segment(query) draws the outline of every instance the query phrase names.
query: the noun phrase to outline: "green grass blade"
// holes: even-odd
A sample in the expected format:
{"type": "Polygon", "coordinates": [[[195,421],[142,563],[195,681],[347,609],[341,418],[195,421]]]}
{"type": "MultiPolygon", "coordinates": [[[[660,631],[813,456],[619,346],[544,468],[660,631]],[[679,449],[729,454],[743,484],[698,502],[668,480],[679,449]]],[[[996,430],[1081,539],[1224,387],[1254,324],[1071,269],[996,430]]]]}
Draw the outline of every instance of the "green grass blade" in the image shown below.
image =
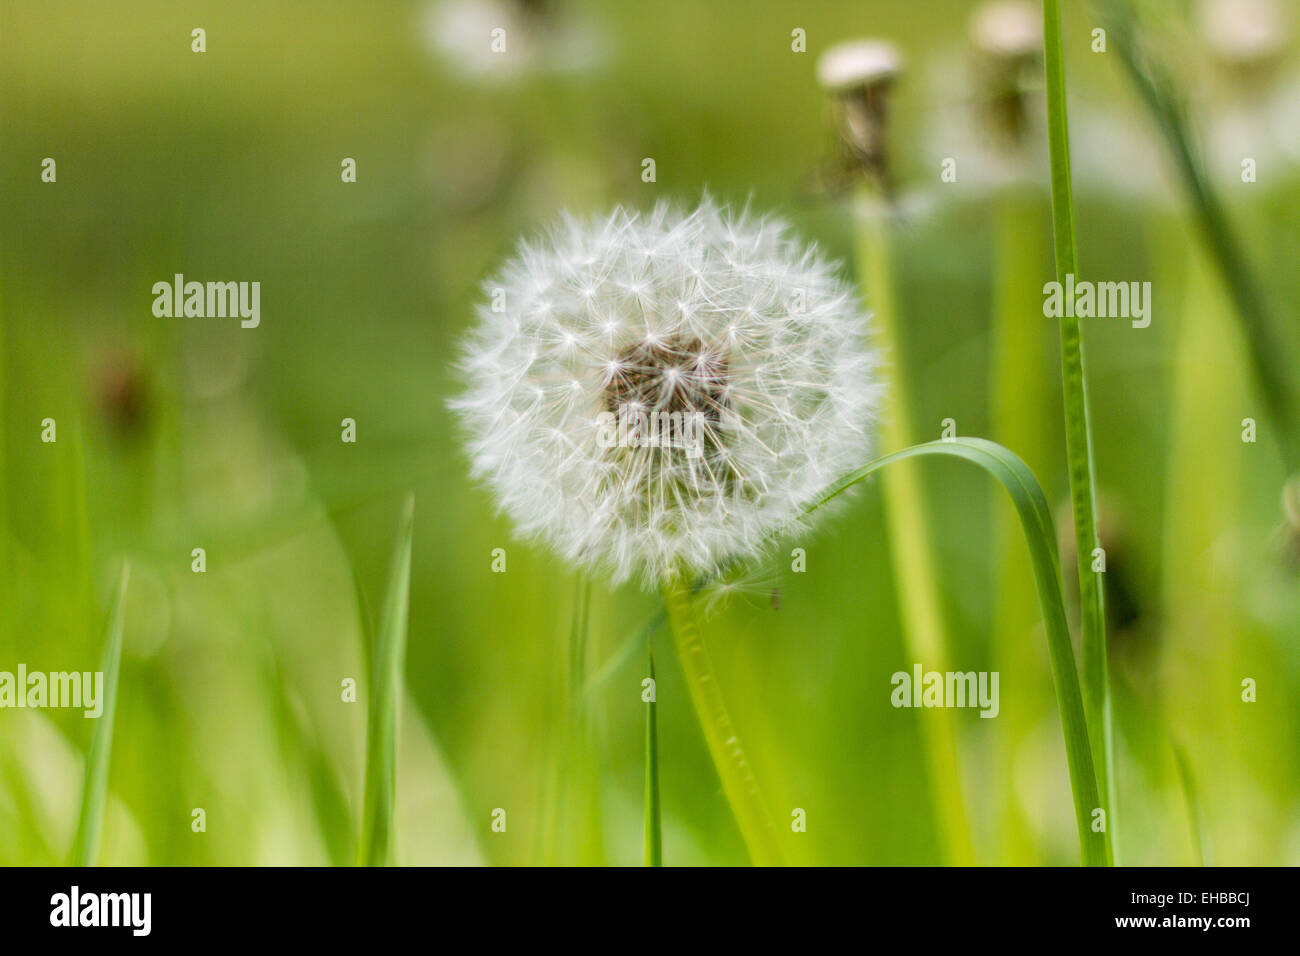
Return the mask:
{"type": "MultiPolygon", "coordinates": [[[[351,817],[346,796],[318,739],[309,715],[296,695],[291,694],[281,659],[274,642],[268,639],[264,642],[266,669],[266,693],[273,705],[276,725],[280,730],[285,759],[295,770],[304,774],[324,847],[331,865],[347,867],[355,858],[354,822],[351,817]]],[[[254,626],[265,626],[266,615],[265,610],[254,626]]]]}
{"type": "Polygon", "coordinates": [[[97,856],[107,794],[108,773],[111,756],[123,636],[124,603],[129,577],[129,565],[124,565],[119,583],[111,604],[101,667],[103,673],[102,712],[95,724],[85,772],[80,812],[72,853],[73,866],[92,866],[97,856]]]}
{"type": "Polygon", "coordinates": [[[364,805],[360,849],[360,863],[370,866],[388,866],[392,861],[396,775],[397,718],[401,700],[409,608],[410,572],[413,532],[414,498],[408,495],[392,559],[370,681],[370,703],[367,733],[364,805]]]}
{"type": "Polygon", "coordinates": [[[681,666],[710,753],[750,856],[754,865],[781,865],[783,861],[774,826],[739,738],[727,710],[707,652],[702,642],[690,584],[681,580],[664,585],[665,603],[681,666]]]}
{"type": "Polygon", "coordinates": [[[662,607],[654,613],[646,624],[638,629],[634,634],[624,640],[619,649],[587,680],[583,693],[583,707],[588,706],[596,693],[605,686],[625,667],[630,665],[640,651],[646,647],[656,633],[665,623],[666,613],[662,607]]]}
{"type": "Polygon", "coordinates": [[[587,679],[591,641],[591,581],[585,573],[579,573],[575,585],[574,606],[569,637],[568,720],[560,756],[560,770],[564,785],[559,809],[568,852],[566,859],[578,865],[599,866],[605,863],[599,788],[599,778],[593,749],[594,739],[591,709],[596,702],[587,696],[587,679]]]}
{"type": "Polygon", "coordinates": [[[653,867],[662,866],[662,836],[656,703],[657,690],[654,664],[653,645],[648,646],[648,676],[655,688],[655,693],[647,703],[645,753],[645,812],[644,855],[645,865],[653,867]]]}
{"type": "MultiPolygon", "coordinates": [[[[1089,421],[1081,326],[1078,317],[1061,318],[1061,356],[1069,482],[1074,520],[1081,609],[1084,702],[1088,717],[1088,725],[1106,816],[1107,857],[1111,859],[1115,826],[1113,756],[1103,588],[1100,573],[1092,571],[1092,552],[1101,545],[1097,525],[1094,462],[1089,421]]],[[[1068,274],[1078,276],[1059,0],[1044,0],[1045,77],[1046,81],[1054,240],[1057,280],[1064,285],[1068,274]]]]}
{"type": "Polygon", "coordinates": [[[1181,789],[1186,802],[1190,821],[1193,852],[1198,866],[1207,866],[1209,851],[1208,829],[1199,797],[1199,793],[1189,759],[1184,748],[1175,741],[1170,741],[1181,789]]]}
{"type": "Polygon", "coordinates": [[[982,467],[1000,481],[1010,495],[1025,534],[1043,616],[1055,689],[1062,723],[1082,859],[1084,865],[1107,865],[1110,861],[1107,835],[1091,831],[1092,812],[1102,806],[1062,592],[1054,526],[1046,499],[1037,480],[1020,459],[1002,446],[982,439],[958,438],[916,445],[875,460],[838,481],[809,510],[814,510],[885,466],[911,457],[940,455],[961,458],[982,467]]]}

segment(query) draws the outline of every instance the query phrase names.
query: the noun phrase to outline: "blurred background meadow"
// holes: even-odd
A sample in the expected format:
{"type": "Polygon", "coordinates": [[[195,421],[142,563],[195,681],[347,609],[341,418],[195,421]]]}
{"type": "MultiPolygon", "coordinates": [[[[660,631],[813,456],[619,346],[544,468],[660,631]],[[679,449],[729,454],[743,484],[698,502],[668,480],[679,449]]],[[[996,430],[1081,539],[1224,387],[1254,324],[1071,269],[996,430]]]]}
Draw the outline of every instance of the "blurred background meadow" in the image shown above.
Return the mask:
{"type": "MultiPolygon", "coordinates": [[[[917,439],[939,438],[941,423],[1009,444],[1033,467],[1069,529],[1056,330],[1040,309],[1053,266],[1041,85],[1024,84],[1025,130],[1011,152],[994,138],[966,0],[616,3],[608,0],[97,4],[16,0],[0,5],[0,671],[97,670],[107,605],[124,560],[131,563],[119,697],[100,863],[175,865],[352,863],[359,839],[369,663],[404,496],[415,495],[415,532],[397,786],[396,861],[413,864],[640,863],[642,838],[644,630],[661,599],[594,581],[576,730],[570,639],[578,579],[543,548],[520,540],[471,479],[446,402],[458,389],[454,359],[487,275],[558,214],[714,198],[780,214],[853,272],[854,223],[829,100],[816,81],[816,57],[839,40],[868,35],[896,41],[907,64],[892,94],[890,145],[900,212],[893,247],[900,334],[889,374],[905,374],[917,439]],[[152,286],[179,272],[190,279],[261,282],[261,322],[154,316],[152,286]],[[489,51],[497,26],[507,29],[507,53],[489,51]],[[193,28],[206,30],[206,53],[191,52],[193,28]],[[342,419],[355,419],[356,443],[341,441],[342,419]]],[[[1101,5],[1066,4],[1064,31],[1081,267],[1087,278],[1152,282],[1151,326],[1103,318],[1084,322],[1106,570],[1116,734],[1117,852],[1123,864],[1300,864],[1300,491],[1284,504],[1291,433],[1259,394],[1242,320],[1192,211],[1166,144],[1112,49],[1092,51],[1101,5]]],[[[952,863],[921,735],[936,711],[892,708],[890,676],[916,664],[902,632],[879,488],[868,484],[844,512],[800,538],[808,570],[792,574],[787,553],[710,607],[703,628],[723,689],[794,864],[952,863]],[[799,807],[807,832],[786,826],[799,807]]],[[[925,488],[950,665],[1000,674],[1000,716],[955,710],[956,762],[938,778],[960,803],[978,863],[1075,864],[1080,859],[1051,678],[1022,543],[1003,534],[1011,506],[981,472],[929,461],[911,465],[925,488]]],[[[1247,51],[1197,3],[1148,2],[1143,11],[1174,68],[1196,149],[1255,280],[1291,388],[1300,290],[1300,27],[1293,4],[1240,3],[1247,51]],[[1243,183],[1242,158],[1257,160],[1257,181],[1243,183]]],[[[69,858],[92,726],[77,710],[0,709],[0,864],[60,864],[69,858]]],[[[665,634],[656,634],[665,863],[734,864],[747,860],[665,634]]]]}

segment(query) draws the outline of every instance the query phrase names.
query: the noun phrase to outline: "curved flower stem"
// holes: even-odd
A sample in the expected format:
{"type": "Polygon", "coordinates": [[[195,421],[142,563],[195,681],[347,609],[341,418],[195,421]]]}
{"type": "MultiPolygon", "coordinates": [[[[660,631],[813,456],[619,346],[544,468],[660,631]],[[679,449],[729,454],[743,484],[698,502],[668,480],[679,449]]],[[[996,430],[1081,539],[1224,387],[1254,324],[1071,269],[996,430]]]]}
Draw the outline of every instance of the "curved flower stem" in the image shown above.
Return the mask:
{"type": "Polygon", "coordinates": [[[663,590],[666,607],[680,662],[707,745],[752,861],[756,866],[781,865],[783,861],[774,826],[719,689],[708,654],[702,642],[695,612],[689,579],[680,576],[674,581],[665,583],[663,590]]]}
{"type": "Polygon", "coordinates": [[[814,510],[888,464],[911,457],[941,455],[962,458],[983,468],[1000,481],[1012,498],[1026,538],[1044,621],[1055,688],[1062,722],[1082,858],[1084,865],[1109,865],[1109,845],[1105,832],[1092,832],[1093,812],[1102,806],[1064,604],[1053,521],[1041,487],[1026,465],[1006,448],[983,439],[957,438],[916,445],[877,459],[839,480],[809,510],[814,510]]]}
{"type": "MultiPolygon", "coordinates": [[[[1113,756],[1103,588],[1100,573],[1093,570],[1093,550],[1100,547],[1096,512],[1094,467],[1088,409],[1081,326],[1078,317],[1061,318],[1061,356],[1069,482],[1073,509],[1081,610],[1084,702],[1106,817],[1106,857],[1111,861],[1115,824],[1113,756]]],[[[1044,0],[1045,70],[1050,152],[1052,203],[1057,280],[1064,286],[1068,276],[1078,277],[1069,150],[1059,0],[1044,0]]]]}

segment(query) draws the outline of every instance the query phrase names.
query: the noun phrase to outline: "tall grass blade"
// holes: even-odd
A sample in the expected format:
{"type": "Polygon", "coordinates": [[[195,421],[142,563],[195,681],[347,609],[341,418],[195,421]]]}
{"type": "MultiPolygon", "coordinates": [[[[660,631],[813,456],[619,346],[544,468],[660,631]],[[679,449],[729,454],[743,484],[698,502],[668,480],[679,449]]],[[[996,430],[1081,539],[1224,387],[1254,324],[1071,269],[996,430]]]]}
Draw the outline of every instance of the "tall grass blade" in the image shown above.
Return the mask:
{"type": "MultiPolygon", "coordinates": [[[[1111,716],[1103,591],[1100,573],[1092,570],[1094,549],[1100,548],[1095,491],[1095,471],[1089,419],[1081,326],[1078,317],[1061,318],[1062,371],[1068,470],[1074,520],[1081,612],[1084,701],[1088,720],[1087,725],[1106,813],[1105,841],[1107,861],[1112,863],[1115,820],[1111,716]]],[[[1068,275],[1078,276],[1059,0],[1044,0],[1044,40],[1054,239],[1057,279],[1064,287],[1068,275]]]]}
{"type": "Polygon", "coordinates": [[[1084,865],[1108,865],[1111,859],[1105,833],[1092,832],[1092,811],[1102,806],[1062,592],[1054,526],[1046,499],[1036,478],[1018,457],[998,444],[977,438],[956,438],[912,446],[880,458],[847,475],[832,486],[809,510],[814,510],[883,467],[908,458],[938,455],[960,458],[980,466],[994,476],[1010,494],[1026,538],[1043,617],[1059,711],[1061,717],[1082,858],[1084,865]]]}
{"type": "Polygon", "coordinates": [[[370,679],[370,703],[367,733],[364,806],[359,856],[362,866],[384,866],[393,863],[394,811],[396,776],[397,717],[401,701],[409,608],[410,574],[413,533],[414,497],[408,496],[393,553],[370,679]]]}
{"type": "Polygon", "coordinates": [[[661,606],[651,617],[644,626],[640,627],[634,634],[624,639],[618,650],[586,681],[583,698],[583,706],[587,706],[596,692],[608,684],[624,667],[628,666],[649,643],[657,631],[665,624],[666,612],[661,606]]]}
{"type": "Polygon", "coordinates": [[[645,753],[645,814],[644,857],[646,866],[657,867],[662,865],[662,837],[656,704],[657,689],[654,663],[653,646],[648,647],[648,676],[655,691],[647,702],[645,753]]]}
{"type": "Polygon", "coordinates": [[[599,777],[596,764],[591,709],[597,702],[586,694],[590,652],[591,582],[586,573],[579,573],[575,587],[574,608],[569,639],[568,723],[561,753],[564,784],[563,803],[563,823],[571,860],[579,865],[596,866],[605,864],[599,793],[599,777]]]}
{"type": "Polygon", "coordinates": [[[95,723],[87,762],[78,824],[72,852],[72,863],[76,866],[93,866],[97,856],[107,793],[107,785],[112,746],[123,637],[124,601],[129,579],[129,565],[124,565],[110,608],[101,668],[104,675],[102,713],[95,723]]]}

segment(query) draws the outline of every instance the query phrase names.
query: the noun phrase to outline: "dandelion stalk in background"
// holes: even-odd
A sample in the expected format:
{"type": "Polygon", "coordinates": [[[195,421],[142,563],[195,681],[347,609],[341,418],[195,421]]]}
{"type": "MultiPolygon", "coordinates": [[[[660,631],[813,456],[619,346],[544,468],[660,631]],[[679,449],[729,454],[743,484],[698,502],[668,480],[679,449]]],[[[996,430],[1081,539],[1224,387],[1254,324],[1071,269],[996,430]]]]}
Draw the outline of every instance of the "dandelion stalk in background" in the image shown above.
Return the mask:
{"type": "MultiPolygon", "coordinates": [[[[1113,862],[1114,833],[1117,827],[1114,796],[1115,788],[1103,588],[1100,571],[1094,571],[1094,550],[1100,547],[1095,490],[1095,470],[1089,421],[1081,326],[1078,317],[1062,317],[1060,326],[1062,374],[1069,483],[1074,520],[1081,612],[1084,704],[1101,793],[1101,806],[1105,811],[1105,839],[1108,862],[1113,862]]],[[[1059,4],[1058,0],[1044,0],[1044,41],[1054,237],[1057,279],[1064,286],[1068,274],[1078,277],[1059,4]]]]}
{"type": "MultiPolygon", "coordinates": [[[[1047,379],[1047,330],[1036,289],[1025,277],[1040,274],[1038,202],[1021,187],[1010,186],[995,198],[994,246],[995,270],[992,310],[990,401],[993,436],[1020,455],[1042,474],[1053,457],[1048,450],[1049,432],[1045,418],[1054,401],[1047,379]]],[[[1014,516],[999,508],[995,517],[995,593],[993,638],[1006,680],[1012,680],[1017,670],[1025,667],[1024,650],[1040,617],[1035,597],[1023,573],[1023,547],[1016,541],[1020,533],[1014,516]]],[[[1000,784],[1003,788],[1001,842],[1005,861],[1016,866],[1035,859],[1024,812],[1014,791],[1014,754],[1032,732],[1033,713],[1027,699],[1002,711],[1000,784]]]]}
{"type": "MultiPolygon", "coordinates": [[[[1229,555],[1241,511],[1243,482],[1248,473],[1250,446],[1240,442],[1238,405],[1249,393],[1248,364],[1237,328],[1229,322],[1230,309],[1222,283],[1201,246],[1193,245],[1182,292],[1184,301],[1175,340],[1168,449],[1164,489],[1167,510],[1163,537],[1161,605],[1170,645],[1161,658],[1165,681],[1196,680],[1199,673],[1228,673],[1244,645],[1238,632],[1241,613],[1239,602],[1245,576],[1238,573],[1241,561],[1229,555]]],[[[1203,747],[1190,746],[1216,734],[1245,731],[1241,706],[1214,697],[1196,702],[1173,696],[1165,701],[1165,719],[1188,741],[1189,750],[1178,749],[1180,780],[1205,753],[1203,747]]]]}
{"type": "Polygon", "coordinates": [[[454,404],[466,429],[471,462],[523,533],[544,539],[575,566],[604,571],[615,585],[636,575],[647,588],[662,589],[687,685],[724,790],[754,863],[778,863],[782,857],[750,764],[727,708],[696,620],[689,583],[766,551],[775,533],[798,527],[806,508],[831,481],[865,459],[879,396],[875,357],[866,344],[866,320],[852,291],[816,253],[794,240],[780,221],[725,211],[707,200],[689,214],[663,204],[644,215],[622,210],[588,221],[566,220],[540,243],[528,243],[487,287],[501,290],[504,311],[483,305],[461,362],[468,389],[454,404]]]}
{"type": "MultiPolygon", "coordinates": [[[[1171,420],[1164,492],[1167,509],[1163,545],[1162,615],[1171,639],[1162,660],[1165,681],[1191,677],[1201,671],[1227,673],[1247,647],[1239,632],[1249,564],[1238,543],[1241,508],[1255,454],[1238,436],[1243,407],[1251,402],[1251,368],[1271,414],[1290,414],[1293,407],[1281,389],[1272,401],[1269,382],[1287,363],[1270,316],[1262,314],[1263,300],[1207,176],[1202,156],[1190,144],[1178,93],[1163,65],[1143,49],[1135,22],[1123,22],[1116,39],[1149,107],[1166,117],[1161,121],[1192,209],[1202,222],[1201,235],[1193,235],[1187,249],[1171,382],[1171,420]],[[1252,356],[1251,328],[1258,323],[1263,339],[1254,347],[1265,349],[1272,368],[1252,356]]],[[[1209,844],[1208,826],[1195,790],[1193,768],[1209,759],[1203,741],[1219,734],[1233,737],[1251,724],[1239,704],[1214,697],[1195,706],[1173,695],[1166,702],[1167,719],[1187,746],[1174,744],[1175,763],[1191,821],[1192,851],[1202,866],[1209,844]]],[[[1261,30],[1261,21],[1231,4],[1206,4],[1203,37],[1221,81],[1225,74],[1258,84],[1276,66],[1276,45],[1286,40],[1278,28],[1261,30]]],[[[1269,432],[1281,425],[1284,463],[1295,468],[1292,429],[1300,426],[1284,417],[1264,426],[1269,432]]],[[[1263,224],[1247,215],[1238,225],[1259,235],[1263,224]]]]}
{"type": "Polygon", "coordinates": [[[129,566],[124,566],[110,607],[101,667],[104,681],[102,711],[94,726],[90,751],[87,758],[80,812],[72,853],[72,865],[84,867],[94,865],[97,856],[108,789],[108,771],[110,766],[117,700],[123,633],[125,595],[129,579],[129,566]]]}
{"type": "MultiPolygon", "coordinates": [[[[899,55],[890,45],[866,40],[845,42],[828,50],[818,64],[819,80],[835,96],[841,137],[868,180],[857,197],[858,235],[857,249],[861,277],[876,319],[879,345],[894,360],[895,372],[889,379],[882,433],[883,444],[889,449],[900,449],[914,442],[916,432],[910,420],[909,372],[901,356],[900,318],[895,304],[890,209],[880,196],[888,197],[890,184],[886,145],[888,89],[899,69],[899,55]]],[[[881,490],[904,637],[911,659],[939,671],[947,670],[948,655],[923,490],[915,470],[905,467],[882,477],[881,490]]],[[[974,862],[973,846],[963,800],[957,750],[955,714],[941,709],[919,724],[943,852],[952,864],[968,865],[974,862]]]]}
{"type": "MultiPolygon", "coordinates": [[[[994,0],[975,9],[970,28],[979,101],[976,119],[990,144],[993,163],[1007,177],[991,195],[993,222],[993,271],[990,335],[989,405],[993,439],[1016,452],[1036,474],[1047,475],[1054,460],[1048,419],[1055,397],[1051,392],[1047,359],[1055,345],[1051,326],[1044,320],[1038,288],[1030,277],[1042,275],[1047,265],[1041,252],[1041,191],[1032,170],[1030,96],[1031,77],[1042,75],[1042,12],[1029,0],[994,0]]],[[[1023,686],[1016,705],[1001,712],[994,800],[1002,860],[1014,866],[1038,862],[1029,824],[1015,789],[1015,756],[1033,730],[1036,702],[1029,697],[1031,663],[1024,651],[1041,619],[1034,589],[1023,573],[1024,553],[1018,519],[997,502],[992,521],[994,593],[992,643],[1005,682],[1023,686]]]]}

